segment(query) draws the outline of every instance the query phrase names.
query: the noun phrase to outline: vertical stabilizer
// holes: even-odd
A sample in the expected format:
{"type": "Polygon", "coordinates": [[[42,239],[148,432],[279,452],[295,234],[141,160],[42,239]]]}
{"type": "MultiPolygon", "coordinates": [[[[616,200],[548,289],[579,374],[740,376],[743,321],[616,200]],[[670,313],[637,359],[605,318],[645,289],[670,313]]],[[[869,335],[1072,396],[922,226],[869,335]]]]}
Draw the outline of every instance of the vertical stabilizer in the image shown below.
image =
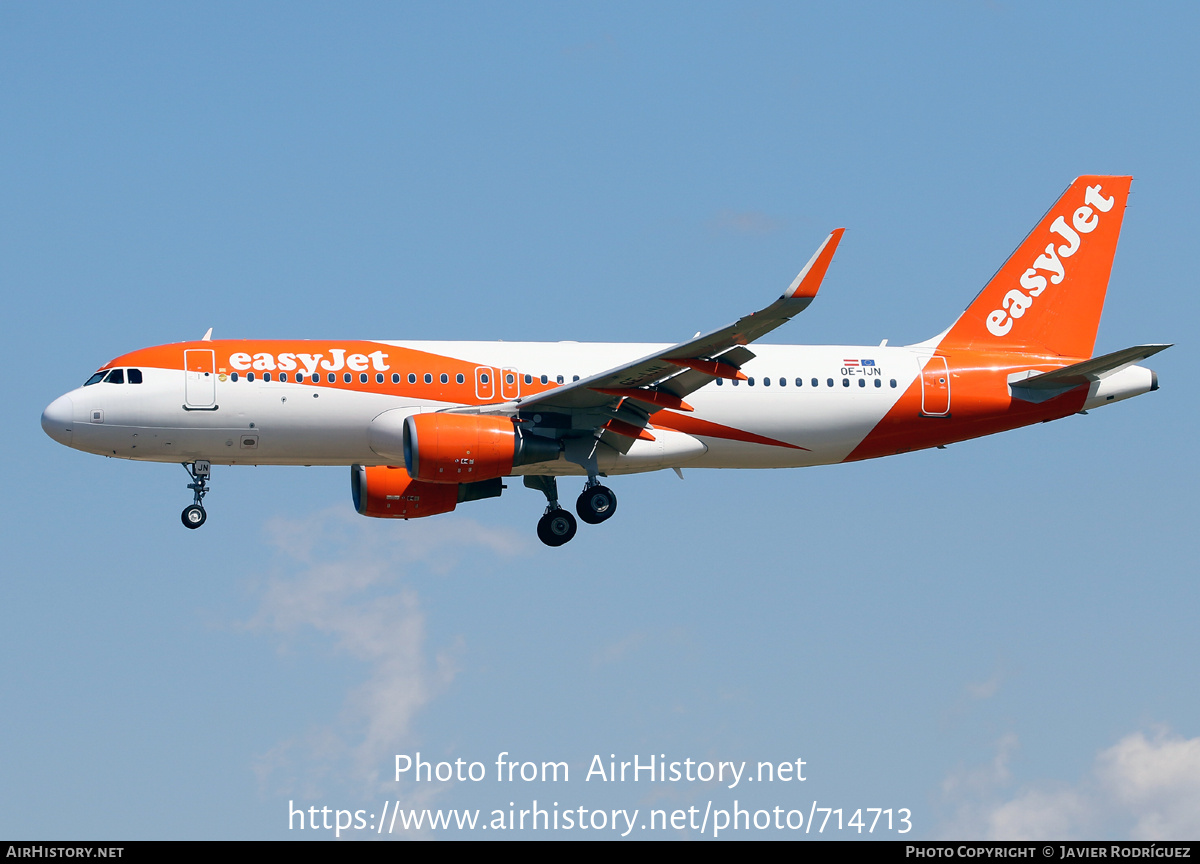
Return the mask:
{"type": "Polygon", "coordinates": [[[942,349],[1008,350],[1080,358],[1091,358],[1132,177],[1124,176],[1082,176],[1075,180],[978,295],[939,344],[942,349]]]}

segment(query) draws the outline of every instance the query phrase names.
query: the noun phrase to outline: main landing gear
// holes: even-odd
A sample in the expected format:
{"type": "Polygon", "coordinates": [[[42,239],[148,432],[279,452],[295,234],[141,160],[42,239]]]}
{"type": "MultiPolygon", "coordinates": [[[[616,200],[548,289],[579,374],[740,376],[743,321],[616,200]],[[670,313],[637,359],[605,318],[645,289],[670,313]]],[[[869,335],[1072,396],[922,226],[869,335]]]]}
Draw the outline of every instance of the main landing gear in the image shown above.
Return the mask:
{"type": "Polygon", "coordinates": [[[194,492],[194,502],[182,511],[181,520],[184,526],[190,529],[199,528],[206,520],[206,512],[202,505],[202,500],[209,490],[207,484],[211,469],[210,462],[206,460],[197,460],[192,463],[182,463],[193,481],[186,487],[194,492]]]}
{"type": "MultiPolygon", "coordinates": [[[[577,531],[577,522],[574,516],[559,505],[556,478],[552,476],[542,476],[526,475],[523,480],[525,487],[541,490],[547,499],[547,507],[537,526],[537,533],[540,540],[548,546],[555,547],[563,545],[572,539],[577,531]]],[[[617,499],[612,490],[603,485],[592,475],[576,503],[576,509],[581,520],[589,524],[599,524],[612,516],[616,509],[617,499]]]]}
{"type": "Polygon", "coordinates": [[[587,484],[577,500],[576,510],[581,520],[589,524],[599,524],[605,521],[615,513],[617,502],[616,497],[612,490],[601,484],[597,478],[590,477],[587,484]]]}

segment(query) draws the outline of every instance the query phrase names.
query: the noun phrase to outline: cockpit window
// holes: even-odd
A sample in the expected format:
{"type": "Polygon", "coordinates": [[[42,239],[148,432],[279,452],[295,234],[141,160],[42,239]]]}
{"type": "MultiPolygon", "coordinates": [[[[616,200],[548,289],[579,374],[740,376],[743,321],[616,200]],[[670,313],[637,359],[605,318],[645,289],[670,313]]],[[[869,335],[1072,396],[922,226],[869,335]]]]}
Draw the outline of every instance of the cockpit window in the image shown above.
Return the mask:
{"type": "Polygon", "coordinates": [[[142,373],[141,369],[131,368],[127,370],[127,379],[129,384],[141,384],[143,381],[142,373]]]}
{"type": "Polygon", "coordinates": [[[124,369],[112,369],[105,378],[105,383],[122,384],[124,383],[124,369]]]}
{"type": "Polygon", "coordinates": [[[93,374],[84,384],[83,386],[89,386],[97,383],[102,380],[107,373],[107,370],[103,370],[93,374]]]}

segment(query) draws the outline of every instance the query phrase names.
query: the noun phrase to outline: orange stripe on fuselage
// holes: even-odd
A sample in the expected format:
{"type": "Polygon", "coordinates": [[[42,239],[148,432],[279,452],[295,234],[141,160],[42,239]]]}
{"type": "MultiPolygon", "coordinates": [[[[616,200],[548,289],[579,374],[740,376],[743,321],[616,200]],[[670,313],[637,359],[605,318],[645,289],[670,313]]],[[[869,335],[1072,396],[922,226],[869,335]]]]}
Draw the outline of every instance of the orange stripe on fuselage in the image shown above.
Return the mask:
{"type": "MultiPolygon", "coordinates": [[[[372,341],[218,340],[169,344],[142,349],[116,358],[101,368],[132,367],[183,370],[185,350],[214,350],[217,375],[238,371],[240,378],[253,371],[257,377],[268,371],[277,382],[279,372],[286,372],[292,384],[298,371],[305,374],[304,386],[319,386],[466,405],[495,404],[503,399],[479,399],[476,394],[475,371],[481,366],[491,369],[493,393],[500,393],[498,377],[505,371],[488,365],[372,341]],[[309,378],[308,364],[299,358],[300,354],[316,360],[320,380],[316,384],[309,378]],[[352,354],[367,358],[366,369],[349,369],[345,363],[352,354]],[[233,358],[238,355],[250,355],[249,369],[244,360],[235,365],[233,358]],[[400,382],[392,384],[392,373],[401,374],[400,382]],[[410,372],[417,375],[416,383],[407,383],[410,372]],[[433,375],[432,383],[424,383],[425,373],[433,375]],[[382,384],[375,381],[378,373],[385,375],[382,384]],[[448,375],[448,384],[441,383],[440,374],[448,375]],[[456,383],[457,374],[463,374],[464,384],[456,383]],[[343,379],[348,371],[352,375],[350,383],[343,379]],[[369,376],[366,383],[360,381],[360,374],[369,376]],[[335,382],[327,381],[330,373],[335,374],[335,382]]],[[[531,375],[531,383],[525,383],[522,372],[518,390],[523,398],[561,386],[553,382],[542,384],[539,375],[531,375]]]]}
{"type": "Polygon", "coordinates": [[[844,461],[856,461],[938,446],[1068,416],[1082,410],[1089,389],[1084,385],[1037,405],[1010,397],[1007,379],[1010,373],[1032,369],[1047,371],[1077,361],[1067,358],[1005,354],[960,353],[946,354],[950,378],[950,403],[948,416],[922,416],[922,379],[919,375],[884,417],[844,461]]]}
{"type": "Polygon", "coordinates": [[[652,415],[651,420],[653,427],[682,432],[690,435],[738,441],[807,451],[810,449],[803,447],[691,416],[664,410],[652,415]]]}

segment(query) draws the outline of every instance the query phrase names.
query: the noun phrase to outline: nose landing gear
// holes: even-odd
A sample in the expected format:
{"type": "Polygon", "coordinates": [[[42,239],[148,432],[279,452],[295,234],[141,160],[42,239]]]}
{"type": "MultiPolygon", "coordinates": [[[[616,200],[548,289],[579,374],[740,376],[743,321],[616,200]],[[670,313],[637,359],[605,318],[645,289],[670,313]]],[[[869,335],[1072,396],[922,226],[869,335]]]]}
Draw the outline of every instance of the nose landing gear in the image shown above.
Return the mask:
{"type": "Polygon", "coordinates": [[[182,525],[190,529],[199,528],[206,520],[206,512],[202,505],[202,500],[209,490],[207,484],[211,469],[210,461],[205,460],[197,460],[192,463],[182,463],[193,481],[186,487],[194,492],[194,502],[183,510],[181,516],[182,525]]]}

